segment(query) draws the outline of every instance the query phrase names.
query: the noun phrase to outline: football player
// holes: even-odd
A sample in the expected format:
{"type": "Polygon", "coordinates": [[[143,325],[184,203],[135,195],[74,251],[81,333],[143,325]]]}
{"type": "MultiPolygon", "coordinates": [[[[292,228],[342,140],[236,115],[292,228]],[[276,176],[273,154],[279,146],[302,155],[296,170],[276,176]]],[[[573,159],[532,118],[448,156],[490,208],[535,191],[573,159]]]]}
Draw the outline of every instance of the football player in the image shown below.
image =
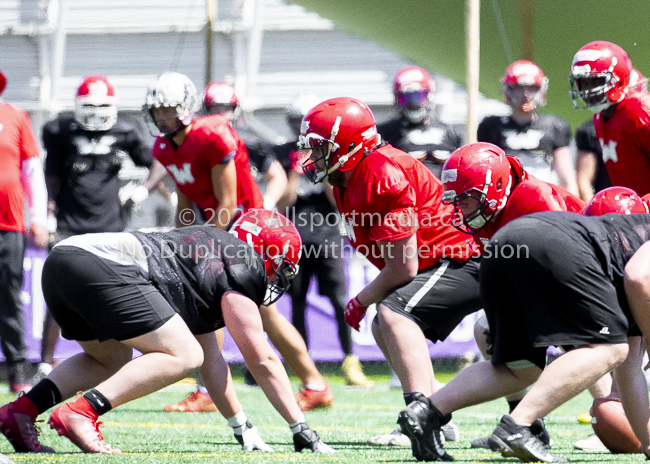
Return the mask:
{"type": "Polygon", "coordinates": [[[504,456],[520,458],[524,462],[567,462],[564,458],[550,454],[543,436],[547,434],[541,419],[615,368],[625,410],[646,454],[650,453],[649,415],[647,395],[635,394],[641,369],[627,369],[628,339],[637,324],[643,333],[650,333],[650,284],[650,214],[639,214],[590,217],[564,212],[542,212],[524,216],[508,223],[494,235],[485,250],[481,263],[480,287],[492,337],[492,360],[470,365],[435,394],[404,409],[399,416],[404,429],[420,446],[422,460],[435,461],[443,452],[442,445],[434,440],[452,411],[494,399],[536,383],[510,415],[504,415],[489,440],[492,449],[500,450],[504,456]],[[567,352],[545,367],[547,346],[566,346],[567,352]]]}
{"type": "Polygon", "coordinates": [[[429,73],[423,68],[416,66],[408,66],[399,70],[394,77],[393,84],[394,106],[399,116],[377,126],[378,131],[384,141],[420,160],[439,178],[442,165],[452,152],[461,145],[461,137],[454,128],[441,122],[433,116],[435,84],[429,73]]]}
{"type": "MultiPolygon", "coordinates": [[[[431,364],[427,341],[444,340],[466,315],[481,309],[478,285],[478,259],[473,258],[474,250],[467,236],[448,223],[454,207],[441,204],[442,184],[424,165],[408,154],[389,145],[381,144],[372,112],[364,103],[352,98],[334,98],[318,104],[307,113],[302,122],[299,146],[309,158],[303,165],[306,174],[315,184],[326,180],[334,187],[333,193],[351,244],[381,271],[378,276],[346,304],[345,321],[357,331],[370,305],[377,304],[377,314],[372,323],[372,331],[378,345],[401,381],[405,402],[409,404],[436,391],[438,387],[431,364]]],[[[457,439],[457,427],[446,424],[449,428],[447,434],[457,439]]]]}
{"type": "MultiPolygon", "coordinates": [[[[128,197],[120,198],[120,180],[118,176],[125,155],[129,156],[136,166],[151,167],[153,160],[140,126],[128,117],[118,113],[115,88],[104,75],[92,74],[83,78],[76,91],[73,117],[61,116],[47,123],[42,130],[43,145],[47,153],[45,160],[45,176],[49,199],[48,204],[49,221],[51,225],[50,248],[60,241],[74,235],[101,232],[119,232],[125,229],[127,219],[122,204],[129,200],[131,207],[147,198],[151,186],[139,185],[130,191],[128,197]]],[[[46,375],[51,369],[56,341],[60,330],[50,315],[46,314],[43,334],[40,370],[41,375],[46,375]]]]}
{"type": "MultiPolygon", "coordinates": [[[[593,119],[590,119],[576,129],[575,139],[577,151],[576,166],[576,170],[577,180],[580,196],[584,201],[588,201],[593,197],[595,192],[598,192],[612,185],[603,159],[601,147],[597,137],[593,119]]],[[[633,68],[630,75],[630,93],[635,91],[646,92],[648,88],[647,80],[637,69],[633,68]]]]}
{"type": "Polygon", "coordinates": [[[595,41],[587,44],[577,51],[573,59],[570,78],[571,86],[570,94],[576,108],[589,108],[594,114],[593,121],[607,171],[613,185],[629,187],[641,196],[650,193],[650,120],[647,116],[650,111],[650,95],[644,91],[638,91],[638,85],[644,82],[631,82],[632,64],[626,52],[616,44],[604,41],[595,41]]]}
{"type": "Polygon", "coordinates": [[[252,173],[258,184],[264,182],[264,209],[273,209],[284,192],[287,182],[287,177],[279,162],[274,157],[272,145],[246,124],[241,115],[240,103],[233,86],[225,82],[211,82],[206,88],[203,95],[203,110],[205,114],[220,114],[227,118],[235,129],[240,138],[244,141],[249,157],[252,173]]]}
{"type": "Polygon", "coordinates": [[[38,415],[79,392],[88,390],[85,394],[54,409],[49,420],[50,426],[87,453],[121,454],[120,450],[105,442],[99,428],[98,417],[113,408],[178,381],[198,367],[213,399],[244,450],[272,451],[248,420],[237,398],[229,369],[216,342],[215,330],[227,327],[268,399],[293,431],[294,451],[333,452],[307,425],[294,397],[288,377],[279,359],[266,339],[259,310],[260,305],[272,303],[284,293],[297,270],[301,247],[300,236],[291,222],[282,215],[263,210],[252,210],[240,217],[229,233],[214,227],[193,226],[162,233],[103,233],[71,237],[55,246],[45,262],[43,273],[43,292],[48,307],[61,327],[64,338],[77,340],[85,351],[64,361],[26,395],[0,408],[0,429],[18,452],[54,452],[50,448],[39,443],[34,423],[38,415]],[[140,351],[143,355],[132,359],[132,349],[140,351]]]}
{"type": "MultiPolygon", "coordinates": [[[[452,224],[475,238],[479,247],[483,249],[498,230],[513,219],[536,212],[551,211],[566,211],[579,213],[583,211],[585,203],[561,187],[538,179],[524,170],[519,159],[508,155],[497,146],[483,142],[466,145],[455,151],[444,165],[442,173],[443,186],[445,191],[442,197],[443,203],[453,204],[455,208],[452,224]]],[[[475,324],[475,339],[485,358],[490,359],[487,341],[489,330],[486,317],[482,316],[475,324]]],[[[605,376],[592,390],[593,397],[599,397],[608,394],[611,387],[611,377],[605,376]]],[[[506,397],[511,411],[516,407],[525,393],[525,391],[506,397]]],[[[471,448],[488,448],[488,435],[471,441],[471,448]]]]}
{"type": "MultiPolygon", "coordinates": [[[[167,169],[176,182],[178,194],[177,223],[178,227],[192,224],[196,218],[192,207],[195,202],[205,214],[205,223],[223,229],[229,228],[236,215],[250,208],[263,208],[263,198],[251,173],[246,146],[226,117],[217,114],[196,118],[196,112],[201,104],[194,85],[188,77],[180,73],[166,72],[159,76],[148,90],[143,110],[145,117],[159,133],[153,148],[153,154],[159,164],[167,169]]],[[[329,385],[319,372],[309,354],[305,342],[295,328],[278,311],[274,304],[260,308],[265,329],[274,344],[302,382],[299,403],[304,411],[320,407],[331,407],[335,398],[329,385]]]]}
{"type": "Polygon", "coordinates": [[[530,61],[521,60],[514,62],[506,68],[502,82],[505,101],[512,109],[511,116],[489,116],[479,124],[477,135],[478,141],[491,143],[498,146],[508,154],[519,157],[526,171],[541,180],[558,184],[574,194],[578,194],[572,159],[569,146],[571,134],[569,126],[566,121],[555,115],[537,113],[537,108],[545,106],[548,81],[539,67],[530,61]]]}
{"type": "Polygon", "coordinates": [[[319,293],[328,298],[333,308],[338,330],[338,337],[344,356],[341,368],[348,384],[365,387],[373,387],[373,382],[365,376],[359,357],[354,354],[351,330],[344,320],[344,313],[346,302],[346,277],[344,257],[344,244],[337,221],[332,221],[331,217],[338,218],[332,195],[332,187],[327,184],[312,184],[304,174],[300,153],[297,149],[297,145],[302,119],[309,110],[321,101],[318,97],[312,94],[302,93],[293,98],[286,112],[286,120],[294,136],[293,140],[274,147],[275,155],[287,173],[288,179],[287,187],[279,204],[280,211],[286,212],[287,216],[301,219],[295,222],[301,235],[305,252],[302,258],[300,271],[292,283],[289,293],[292,307],[292,322],[309,345],[306,316],[308,306],[307,295],[313,278],[317,279],[319,293]]]}

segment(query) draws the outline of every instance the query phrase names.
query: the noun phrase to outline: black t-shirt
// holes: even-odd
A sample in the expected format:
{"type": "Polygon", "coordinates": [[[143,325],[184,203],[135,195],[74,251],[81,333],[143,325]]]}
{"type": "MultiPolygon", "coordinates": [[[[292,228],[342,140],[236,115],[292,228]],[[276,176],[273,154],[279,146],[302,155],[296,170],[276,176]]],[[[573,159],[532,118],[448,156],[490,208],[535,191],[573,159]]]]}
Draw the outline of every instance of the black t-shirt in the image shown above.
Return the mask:
{"type": "Polygon", "coordinates": [[[242,125],[233,126],[237,133],[244,142],[249,156],[249,161],[252,175],[259,184],[261,176],[267,172],[275,158],[272,145],[247,126],[242,125]]]}
{"type": "Polygon", "coordinates": [[[650,241],[650,214],[632,214],[628,215],[608,214],[601,216],[588,217],[576,214],[568,214],[564,212],[542,212],[527,217],[534,217],[554,225],[589,248],[593,249],[607,276],[611,279],[615,286],[622,288],[625,266],[633,255],[645,242],[650,241]]]}
{"type": "Polygon", "coordinates": [[[520,125],[509,116],[489,116],[482,120],[478,127],[477,136],[478,141],[491,143],[500,147],[509,155],[520,157],[526,168],[526,158],[543,158],[545,162],[550,164],[555,150],[569,145],[571,135],[570,128],[567,122],[558,116],[549,114],[541,114],[533,121],[520,125]]]}
{"type": "Polygon", "coordinates": [[[225,292],[233,290],[251,299],[259,307],[264,299],[267,286],[266,270],[263,260],[252,247],[227,232],[213,227],[199,226],[190,226],[163,233],[150,233],[132,232],[145,248],[149,270],[149,278],[174,309],[185,321],[193,334],[208,333],[225,326],[221,309],[221,299],[225,292]]]}
{"type": "MultiPolygon", "coordinates": [[[[296,203],[290,211],[280,211],[292,221],[300,233],[303,243],[307,245],[317,244],[324,244],[326,240],[330,242],[340,240],[341,236],[338,226],[340,219],[338,213],[327,197],[322,184],[313,184],[304,174],[300,179],[296,203]]],[[[296,140],[283,144],[274,146],[273,150],[276,158],[287,172],[289,172],[291,163],[290,158],[291,152],[297,150],[296,140]]]]}
{"type": "Polygon", "coordinates": [[[153,162],[151,151],[145,144],[141,127],[131,120],[120,115],[115,125],[106,131],[90,131],[83,129],[73,118],[58,118],[47,123],[43,128],[42,137],[47,154],[45,161],[45,173],[49,176],[55,176],[60,179],[58,192],[55,199],[57,208],[57,226],[60,231],[76,233],[117,232],[124,230],[125,222],[118,195],[120,186],[118,175],[124,157],[128,155],[137,166],[150,167],[153,162]]]}
{"type": "Polygon", "coordinates": [[[598,140],[592,118],[581,125],[576,131],[575,138],[577,150],[590,152],[594,153],[596,160],[596,167],[594,179],[592,185],[595,192],[599,191],[612,186],[611,181],[607,172],[605,164],[602,157],[602,149],[598,140]]]}
{"type": "Polygon", "coordinates": [[[406,120],[398,117],[378,125],[377,129],[383,141],[391,145],[420,159],[424,156],[423,163],[439,177],[441,166],[455,149],[461,146],[461,137],[454,128],[437,120],[431,120],[427,125],[413,125],[406,120]]]}

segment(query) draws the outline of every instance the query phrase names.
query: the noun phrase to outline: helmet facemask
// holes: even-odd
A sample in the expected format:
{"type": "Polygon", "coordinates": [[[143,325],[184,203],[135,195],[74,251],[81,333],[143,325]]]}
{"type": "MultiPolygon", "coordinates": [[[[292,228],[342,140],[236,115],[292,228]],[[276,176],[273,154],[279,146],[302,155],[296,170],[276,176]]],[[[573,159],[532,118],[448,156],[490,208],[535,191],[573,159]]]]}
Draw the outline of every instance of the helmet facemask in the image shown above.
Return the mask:
{"type": "Polygon", "coordinates": [[[110,129],[117,122],[118,114],[117,107],[113,104],[95,104],[81,101],[77,101],[75,105],[74,116],[75,120],[80,124],[83,129],[91,131],[105,131],[110,129]]]}
{"type": "Polygon", "coordinates": [[[283,255],[279,255],[273,258],[266,257],[265,259],[270,265],[270,269],[267,269],[267,279],[268,277],[267,291],[265,296],[264,305],[269,305],[277,301],[283,295],[287,292],[290,286],[290,281],[294,279],[298,272],[299,266],[283,255]]]}
{"type": "Polygon", "coordinates": [[[421,90],[417,91],[408,91],[395,94],[395,102],[400,114],[409,121],[412,125],[420,125],[427,119],[432,108],[432,104],[430,98],[430,92],[426,90],[421,90]]]}
{"type": "Polygon", "coordinates": [[[616,102],[611,101],[609,97],[609,92],[614,89],[620,80],[614,73],[608,71],[603,73],[572,74],[570,77],[570,87],[569,94],[573,101],[574,108],[579,109],[589,108],[593,113],[600,113],[616,102]],[[581,100],[584,106],[580,105],[579,100],[581,100]]]}
{"type": "MultiPolygon", "coordinates": [[[[505,188],[505,193],[501,200],[493,199],[488,199],[488,188],[491,182],[491,178],[492,170],[487,170],[486,179],[482,190],[475,187],[469,189],[457,195],[454,190],[447,190],[442,194],[442,204],[450,204],[454,206],[454,212],[451,219],[452,225],[460,231],[469,234],[475,234],[487,225],[504,208],[510,193],[512,186],[513,179],[510,175],[508,179],[508,184],[505,188]],[[476,202],[476,208],[465,214],[461,207],[461,202],[476,202]]],[[[502,190],[501,178],[497,181],[496,190],[502,190]]]]}

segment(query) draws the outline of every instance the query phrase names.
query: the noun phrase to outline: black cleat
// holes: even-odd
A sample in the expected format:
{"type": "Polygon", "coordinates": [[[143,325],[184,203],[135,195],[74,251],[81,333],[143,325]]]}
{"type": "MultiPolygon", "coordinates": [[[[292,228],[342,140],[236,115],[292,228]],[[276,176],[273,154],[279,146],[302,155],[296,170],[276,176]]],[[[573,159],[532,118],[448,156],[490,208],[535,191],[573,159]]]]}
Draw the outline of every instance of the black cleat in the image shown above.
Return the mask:
{"type": "Polygon", "coordinates": [[[321,440],[317,433],[311,429],[309,427],[306,423],[301,423],[299,431],[293,434],[294,450],[296,452],[300,452],[306,449],[308,449],[315,453],[334,453],[335,451],[321,440]]]}
{"type": "Polygon", "coordinates": [[[550,436],[546,430],[541,419],[536,419],[530,427],[521,426],[515,423],[511,416],[505,414],[489,439],[490,448],[495,451],[500,451],[504,457],[516,457],[525,462],[535,462],[566,463],[568,461],[562,457],[551,455],[548,451],[550,447],[550,436]]]}
{"type": "Polygon", "coordinates": [[[453,461],[454,459],[445,450],[441,440],[441,427],[452,419],[450,414],[443,416],[431,402],[428,398],[421,394],[418,394],[415,400],[399,413],[397,422],[401,427],[404,433],[410,438],[413,456],[419,461],[453,461]]]}

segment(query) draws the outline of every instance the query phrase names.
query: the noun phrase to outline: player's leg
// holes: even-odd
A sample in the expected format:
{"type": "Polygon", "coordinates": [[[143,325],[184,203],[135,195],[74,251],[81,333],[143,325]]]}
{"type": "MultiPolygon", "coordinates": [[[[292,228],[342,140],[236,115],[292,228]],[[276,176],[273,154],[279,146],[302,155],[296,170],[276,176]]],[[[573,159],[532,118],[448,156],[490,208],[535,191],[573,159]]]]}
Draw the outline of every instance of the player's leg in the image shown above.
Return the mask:
{"type": "Polygon", "coordinates": [[[273,344],[296,374],[301,381],[303,387],[300,391],[299,405],[302,410],[307,411],[315,408],[330,407],[333,403],[334,397],[329,385],[321,375],[309,354],[306,344],[294,326],[282,315],[278,311],[276,305],[261,306],[259,311],[262,318],[264,329],[273,344]]]}
{"type": "Polygon", "coordinates": [[[315,452],[334,452],[331,448],[323,443],[315,432],[309,428],[294,396],[288,376],[280,360],[269,344],[265,336],[263,323],[257,306],[249,299],[234,291],[227,291],[222,298],[222,312],[227,327],[257,382],[271,403],[278,412],[287,422],[294,435],[294,448],[297,452],[307,447],[315,452]]]}

